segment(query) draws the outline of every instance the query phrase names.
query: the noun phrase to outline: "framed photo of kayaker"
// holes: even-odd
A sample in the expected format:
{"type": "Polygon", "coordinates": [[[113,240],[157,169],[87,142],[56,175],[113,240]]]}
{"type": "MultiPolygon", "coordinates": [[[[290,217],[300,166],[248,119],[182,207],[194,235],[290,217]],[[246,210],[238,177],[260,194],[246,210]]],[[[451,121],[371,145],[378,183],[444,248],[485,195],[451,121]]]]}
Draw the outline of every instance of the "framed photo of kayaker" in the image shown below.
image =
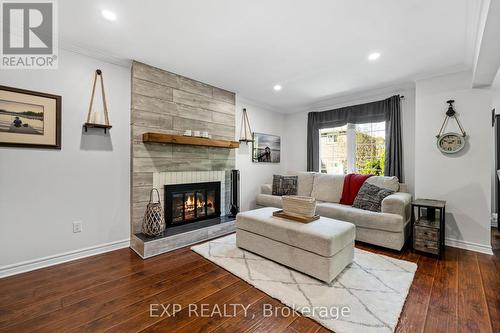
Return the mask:
{"type": "Polygon", "coordinates": [[[61,149],[61,106],[62,100],[61,96],[3,86],[0,85],[0,146],[54,149],[61,149]]]}

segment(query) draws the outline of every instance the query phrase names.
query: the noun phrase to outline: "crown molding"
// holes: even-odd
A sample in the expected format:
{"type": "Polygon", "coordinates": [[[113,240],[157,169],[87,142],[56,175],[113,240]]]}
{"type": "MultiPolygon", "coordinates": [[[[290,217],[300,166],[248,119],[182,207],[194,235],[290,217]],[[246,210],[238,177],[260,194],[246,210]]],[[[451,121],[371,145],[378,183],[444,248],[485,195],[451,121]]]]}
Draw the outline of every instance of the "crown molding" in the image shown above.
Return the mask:
{"type": "Polygon", "coordinates": [[[253,106],[258,107],[265,110],[270,111],[277,113],[284,114],[289,114],[281,109],[280,109],[265,103],[249,98],[237,93],[234,94],[236,94],[236,98],[237,104],[249,104],[253,106]]]}
{"type": "Polygon", "coordinates": [[[131,68],[132,64],[132,60],[117,56],[104,51],[81,46],[70,42],[66,40],[60,40],[59,44],[59,48],[64,50],[70,52],[89,57],[99,60],[122,67],[127,68],[131,68]]]}

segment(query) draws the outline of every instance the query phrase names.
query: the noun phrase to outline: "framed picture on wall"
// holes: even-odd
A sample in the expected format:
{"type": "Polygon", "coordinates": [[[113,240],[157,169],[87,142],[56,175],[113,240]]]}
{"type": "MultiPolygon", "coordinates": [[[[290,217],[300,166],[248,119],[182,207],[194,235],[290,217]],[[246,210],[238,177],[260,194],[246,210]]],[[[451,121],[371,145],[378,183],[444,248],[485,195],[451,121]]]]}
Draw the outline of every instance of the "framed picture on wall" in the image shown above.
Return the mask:
{"type": "Polygon", "coordinates": [[[0,86],[0,146],[36,148],[61,149],[61,106],[62,100],[61,96],[3,86],[0,86]]]}
{"type": "Polygon", "coordinates": [[[252,158],[252,162],[273,163],[280,163],[280,157],[281,137],[279,136],[260,133],[256,133],[254,132],[252,136],[253,137],[252,158]]]}

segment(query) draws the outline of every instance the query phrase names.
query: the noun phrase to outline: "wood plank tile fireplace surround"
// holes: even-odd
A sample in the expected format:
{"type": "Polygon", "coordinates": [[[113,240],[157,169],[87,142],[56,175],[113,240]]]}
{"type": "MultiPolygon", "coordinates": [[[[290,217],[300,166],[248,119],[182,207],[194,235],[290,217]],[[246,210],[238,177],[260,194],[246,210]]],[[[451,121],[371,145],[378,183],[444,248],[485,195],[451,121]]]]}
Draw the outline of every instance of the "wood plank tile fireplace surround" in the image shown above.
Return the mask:
{"type": "Polygon", "coordinates": [[[137,62],[132,64],[131,109],[131,153],[132,157],[131,176],[131,248],[144,258],[162,253],[194,243],[226,234],[234,230],[234,221],[221,217],[222,223],[213,223],[207,222],[205,227],[187,232],[170,234],[167,232],[163,238],[147,239],[141,234],[142,218],[149,199],[149,191],[155,186],[159,191],[164,206],[164,185],[171,184],[196,183],[217,181],[221,182],[221,216],[226,214],[229,203],[230,177],[230,170],[235,168],[235,149],[216,147],[143,142],[143,133],[181,134],[188,129],[209,132],[214,140],[222,140],[233,141],[235,137],[235,94],[188,78],[137,62]]]}

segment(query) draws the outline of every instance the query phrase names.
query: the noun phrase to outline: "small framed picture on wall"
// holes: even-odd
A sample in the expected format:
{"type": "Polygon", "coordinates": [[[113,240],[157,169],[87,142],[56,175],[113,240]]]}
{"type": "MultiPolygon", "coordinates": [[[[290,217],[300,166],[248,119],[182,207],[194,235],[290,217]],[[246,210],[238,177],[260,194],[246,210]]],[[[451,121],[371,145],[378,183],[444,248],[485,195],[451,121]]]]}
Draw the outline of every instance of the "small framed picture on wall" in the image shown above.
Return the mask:
{"type": "Polygon", "coordinates": [[[252,161],[262,163],[280,163],[281,137],[279,136],[260,133],[253,132],[253,144],[252,161]]]}
{"type": "Polygon", "coordinates": [[[61,106],[62,100],[61,96],[3,86],[0,86],[0,146],[54,149],[61,149],[61,106]]]}

